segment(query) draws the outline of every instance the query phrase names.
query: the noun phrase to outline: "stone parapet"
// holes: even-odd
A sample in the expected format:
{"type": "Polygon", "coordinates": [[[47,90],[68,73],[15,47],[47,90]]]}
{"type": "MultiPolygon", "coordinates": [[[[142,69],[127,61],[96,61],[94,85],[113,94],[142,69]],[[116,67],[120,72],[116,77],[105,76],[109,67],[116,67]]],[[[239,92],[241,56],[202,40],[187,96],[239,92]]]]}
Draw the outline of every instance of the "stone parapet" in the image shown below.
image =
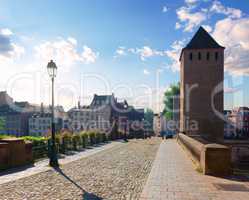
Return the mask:
{"type": "Polygon", "coordinates": [[[204,140],[197,139],[180,133],[178,136],[178,142],[184,146],[190,153],[193,159],[198,163],[202,170],[203,174],[218,175],[229,175],[231,172],[231,149],[228,147],[224,145],[212,143],[208,143],[204,140]]]}

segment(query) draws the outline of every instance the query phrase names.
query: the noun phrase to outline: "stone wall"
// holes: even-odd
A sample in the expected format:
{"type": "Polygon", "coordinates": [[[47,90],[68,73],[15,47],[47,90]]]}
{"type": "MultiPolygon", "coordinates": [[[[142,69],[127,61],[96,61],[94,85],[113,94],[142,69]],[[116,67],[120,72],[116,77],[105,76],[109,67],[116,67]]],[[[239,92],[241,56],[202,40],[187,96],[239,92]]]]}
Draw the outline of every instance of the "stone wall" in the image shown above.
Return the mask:
{"type": "Polygon", "coordinates": [[[231,149],[228,147],[223,145],[212,143],[208,143],[202,139],[200,140],[197,139],[180,133],[177,138],[179,143],[184,146],[186,150],[190,153],[191,157],[195,160],[201,169],[203,173],[203,174],[218,175],[227,175],[231,173],[231,149]]]}

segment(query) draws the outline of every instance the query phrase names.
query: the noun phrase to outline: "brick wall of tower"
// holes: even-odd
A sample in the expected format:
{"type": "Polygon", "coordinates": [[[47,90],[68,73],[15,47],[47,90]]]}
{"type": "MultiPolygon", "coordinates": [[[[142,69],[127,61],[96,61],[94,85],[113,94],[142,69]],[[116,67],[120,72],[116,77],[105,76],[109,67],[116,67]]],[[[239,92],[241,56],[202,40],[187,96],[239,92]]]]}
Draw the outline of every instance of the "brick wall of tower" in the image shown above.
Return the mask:
{"type": "Polygon", "coordinates": [[[221,49],[184,49],[181,59],[181,110],[180,114],[181,124],[181,132],[184,132],[189,135],[196,134],[200,135],[207,139],[215,141],[223,139],[223,120],[218,116],[223,114],[223,91],[224,69],[224,49],[220,48],[221,49]],[[192,130],[193,124],[192,119],[196,121],[198,126],[198,130],[192,130]],[[217,86],[219,86],[220,91],[216,93],[217,86]],[[211,98],[215,92],[214,98],[211,98]],[[216,54],[218,54],[217,60],[216,58],[216,54]],[[214,105],[215,111],[213,108],[214,105]]]}

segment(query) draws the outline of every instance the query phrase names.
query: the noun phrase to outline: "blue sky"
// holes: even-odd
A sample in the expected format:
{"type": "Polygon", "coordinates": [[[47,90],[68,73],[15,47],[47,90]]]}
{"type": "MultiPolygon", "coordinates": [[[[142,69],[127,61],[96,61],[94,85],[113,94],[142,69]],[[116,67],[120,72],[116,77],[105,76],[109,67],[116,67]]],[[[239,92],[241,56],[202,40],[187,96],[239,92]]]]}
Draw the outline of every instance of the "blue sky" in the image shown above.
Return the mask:
{"type": "Polygon", "coordinates": [[[249,50],[249,9],[248,2],[241,0],[222,0],[218,1],[206,0],[95,0],[52,0],[35,1],[29,0],[0,0],[0,63],[3,71],[0,82],[0,90],[6,90],[17,100],[26,100],[36,103],[42,102],[49,103],[49,84],[46,72],[46,63],[51,59],[55,60],[59,68],[57,82],[57,103],[64,105],[67,109],[75,105],[80,97],[83,104],[89,103],[93,93],[105,94],[114,92],[119,99],[126,98],[130,103],[140,107],[149,107],[157,111],[162,110],[162,94],[170,84],[179,81],[179,65],[178,60],[180,50],[189,40],[201,24],[223,45],[227,47],[226,51],[225,82],[225,107],[229,108],[240,105],[249,105],[249,98],[246,92],[248,87],[249,61],[247,57],[249,50]]]}

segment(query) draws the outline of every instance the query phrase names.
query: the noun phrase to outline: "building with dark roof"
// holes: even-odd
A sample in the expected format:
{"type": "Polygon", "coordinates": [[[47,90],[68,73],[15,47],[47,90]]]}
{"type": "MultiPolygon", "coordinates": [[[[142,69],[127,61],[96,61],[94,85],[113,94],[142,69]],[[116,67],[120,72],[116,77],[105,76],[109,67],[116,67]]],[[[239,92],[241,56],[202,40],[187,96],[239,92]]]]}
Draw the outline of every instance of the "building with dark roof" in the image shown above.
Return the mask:
{"type": "Polygon", "coordinates": [[[129,106],[126,100],[122,101],[118,101],[114,94],[110,95],[99,95],[95,94],[92,101],[89,106],[81,106],[79,102],[77,107],[73,108],[68,111],[69,120],[71,129],[76,132],[84,130],[96,130],[108,133],[112,132],[112,129],[115,127],[114,124],[118,126],[118,130],[116,131],[124,132],[128,134],[133,132],[133,128],[131,123],[135,121],[142,123],[144,116],[144,109],[136,109],[132,106],[129,106]]]}

